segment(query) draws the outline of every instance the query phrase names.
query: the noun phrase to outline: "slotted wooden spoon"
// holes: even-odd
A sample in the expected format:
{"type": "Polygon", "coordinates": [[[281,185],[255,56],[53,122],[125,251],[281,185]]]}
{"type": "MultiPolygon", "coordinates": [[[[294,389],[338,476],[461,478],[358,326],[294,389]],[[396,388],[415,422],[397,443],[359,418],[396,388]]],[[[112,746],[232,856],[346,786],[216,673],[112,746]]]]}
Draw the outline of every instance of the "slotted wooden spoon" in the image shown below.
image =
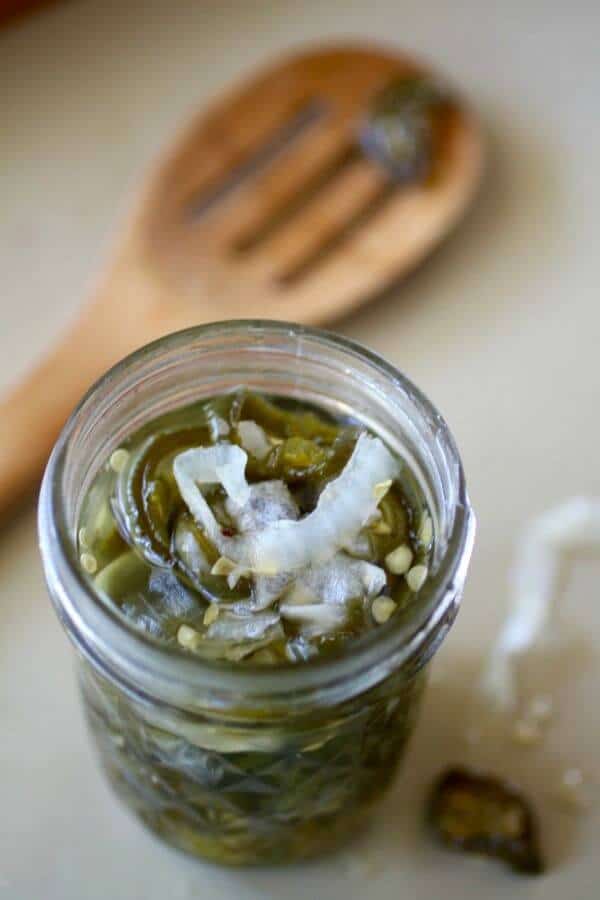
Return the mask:
{"type": "Polygon", "coordinates": [[[147,177],[106,274],[78,320],[47,359],[0,404],[0,516],[34,487],[60,429],[79,397],[104,370],[135,348],[168,332],[202,322],[237,317],[264,317],[319,324],[333,319],[366,301],[417,263],[446,235],[467,207],[479,179],[482,156],[480,133],[469,112],[455,104],[435,148],[431,176],[421,183],[397,183],[387,169],[361,152],[357,136],[374,97],[393,80],[423,72],[412,60],[395,53],[350,46],[316,50],[289,57],[227,93],[185,128],[147,177]]]}

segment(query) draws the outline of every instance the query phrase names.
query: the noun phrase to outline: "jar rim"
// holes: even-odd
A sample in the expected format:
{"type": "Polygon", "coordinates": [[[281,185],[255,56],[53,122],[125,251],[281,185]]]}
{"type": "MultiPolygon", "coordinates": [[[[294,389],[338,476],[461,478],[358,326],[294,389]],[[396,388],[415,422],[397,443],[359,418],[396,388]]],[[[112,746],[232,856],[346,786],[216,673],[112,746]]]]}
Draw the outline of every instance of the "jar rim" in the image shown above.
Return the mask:
{"type": "Polygon", "coordinates": [[[265,703],[272,707],[288,708],[291,698],[295,707],[314,700],[316,692],[322,704],[336,703],[377,684],[392,670],[402,666],[442,627],[451,625],[457,610],[457,594],[462,589],[474,541],[475,518],[469,501],[461,459],[449,427],[425,394],[397,369],[373,351],[348,338],[320,329],[276,320],[238,319],[199,325],[161,337],[130,354],[107,371],[84,395],[63,429],[48,462],[41,489],[38,516],[40,549],[49,591],[62,624],[79,651],[112,680],[126,690],[184,708],[193,708],[195,699],[202,698],[202,705],[221,708],[239,704],[241,696],[246,704],[265,703]],[[434,574],[423,587],[410,622],[392,618],[383,626],[345,644],[335,656],[317,657],[306,662],[272,667],[210,660],[182,653],[178,648],[162,644],[130,623],[88,583],[79,565],[72,529],[68,524],[64,482],[67,451],[96,395],[140,363],[150,361],[166,349],[175,350],[204,337],[231,336],[235,334],[277,335],[311,339],[326,351],[331,348],[361,360],[403,390],[435,422],[457,477],[456,509],[446,549],[434,574]]]}

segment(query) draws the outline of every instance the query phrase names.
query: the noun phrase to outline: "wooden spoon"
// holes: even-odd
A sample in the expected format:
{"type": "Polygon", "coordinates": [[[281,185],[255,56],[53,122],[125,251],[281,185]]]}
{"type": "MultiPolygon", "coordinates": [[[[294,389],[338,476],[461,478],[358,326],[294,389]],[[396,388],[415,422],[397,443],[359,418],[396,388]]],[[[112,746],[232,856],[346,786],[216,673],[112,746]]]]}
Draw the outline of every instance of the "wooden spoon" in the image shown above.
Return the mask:
{"type": "Polygon", "coordinates": [[[375,49],[347,46],[305,52],[283,60],[230,91],[189,124],[148,174],[110,265],[86,309],[48,358],[0,404],[0,516],[35,486],[58,433],[77,400],[102,372],[132,350],[166,333],[203,322],[238,317],[262,317],[321,324],[351,311],[414,266],[446,235],[465,210],[478,183],[483,159],[480,132],[468,111],[454,102],[436,132],[431,169],[428,178],[405,183],[382,164],[362,151],[358,137],[374,98],[393,80],[423,75],[425,71],[405,56],[375,49]]]}

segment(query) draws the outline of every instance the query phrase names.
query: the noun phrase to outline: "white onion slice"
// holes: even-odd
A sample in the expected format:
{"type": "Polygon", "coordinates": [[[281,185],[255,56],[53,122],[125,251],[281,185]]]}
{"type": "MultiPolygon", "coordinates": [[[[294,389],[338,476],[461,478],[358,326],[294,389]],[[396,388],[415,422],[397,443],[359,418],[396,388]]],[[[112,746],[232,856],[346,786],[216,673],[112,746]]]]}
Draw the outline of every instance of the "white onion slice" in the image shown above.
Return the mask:
{"type": "Polygon", "coordinates": [[[257,574],[270,575],[294,571],[327,561],[344,545],[351,543],[363,526],[375,513],[379,501],[376,486],[397,476],[400,465],[380,439],[363,433],[359,437],[351,457],[341,474],[325,487],[313,512],[298,521],[282,519],[254,532],[231,538],[224,537],[214,516],[198,487],[202,483],[221,483],[232,501],[240,507],[249,501],[251,492],[244,475],[247,455],[241,448],[226,444],[188,450],[177,456],[174,462],[174,473],[181,495],[194,517],[204,528],[221,553],[257,574]]]}
{"type": "Polygon", "coordinates": [[[362,529],[358,534],[344,545],[342,549],[352,556],[365,560],[373,557],[373,552],[368,532],[366,529],[362,529]]]}
{"type": "Polygon", "coordinates": [[[246,501],[242,504],[230,498],[226,501],[225,508],[227,513],[241,532],[255,532],[283,519],[297,520],[299,513],[298,508],[286,484],[280,480],[272,480],[250,485],[246,501]]]}
{"type": "Polygon", "coordinates": [[[519,544],[512,574],[510,607],[507,616],[483,670],[479,692],[499,709],[514,710],[518,703],[517,661],[547,634],[557,611],[561,570],[566,554],[600,547],[600,499],[574,498],[538,517],[527,528],[519,544]]]}
{"type": "Polygon", "coordinates": [[[224,555],[231,556],[226,550],[227,542],[223,537],[220,526],[207,502],[198,487],[199,484],[221,484],[230,498],[239,505],[245,504],[249,497],[249,488],[245,476],[245,470],[247,455],[240,447],[227,443],[205,447],[193,448],[176,455],[173,465],[173,473],[182,497],[196,521],[204,528],[209,538],[224,555]]]}
{"type": "Polygon", "coordinates": [[[314,637],[335,629],[344,624],[348,614],[348,602],[353,599],[366,598],[370,599],[380,593],[386,583],[386,574],[382,569],[367,562],[355,560],[343,553],[337,553],[333,559],[320,566],[310,568],[300,573],[280,606],[281,617],[300,623],[304,637],[314,637]]]}
{"type": "Polygon", "coordinates": [[[316,636],[338,628],[345,623],[347,616],[347,609],[342,606],[322,603],[312,604],[284,603],[280,603],[280,612],[282,617],[299,624],[303,626],[302,631],[305,636],[316,636]]]}
{"type": "Polygon", "coordinates": [[[303,635],[308,638],[325,634],[343,625],[348,615],[347,605],[350,599],[375,597],[386,585],[386,574],[381,568],[341,552],[340,548],[354,544],[364,525],[376,514],[381,495],[380,487],[397,476],[400,465],[379,439],[363,434],[359,438],[349,461],[339,476],[325,487],[312,513],[299,521],[297,508],[286,485],[280,481],[265,482],[249,487],[244,474],[247,456],[241,448],[226,444],[190,450],[178,455],[174,462],[174,474],[182,496],[192,514],[222,554],[243,569],[251,570],[255,577],[253,596],[244,609],[222,614],[208,629],[207,638],[235,643],[261,640],[277,625],[280,616],[298,624],[303,635]],[[242,532],[236,537],[226,537],[198,486],[219,482],[228,494],[227,511],[242,532]],[[279,612],[265,612],[284,592],[292,581],[292,591],[281,601],[279,612]]]}
{"type": "Polygon", "coordinates": [[[267,631],[279,622],[279,614],[275,612],[266,612],[254,614],[247,616],[241,616],[226,612],[222,612],[216,620],[209,627],[207,631],[207,637],[211,639],[230,641],[235,643],[258,640],[264,637],[267,631]]]}
{"type": "Polygon", "coordinates": [[[351,457],[341,474],[324,488],[314,511],[298,521],[281,520],[246,538],[242,547],[243,561],[255,572],[269,574],[293,571],[327,561],[343,546],[351,541],[376,510],[378,502],[374,489],[377,484],[397,476],[400,465],[380,440],[363,433],[359,437],[351,457]]]}
{"type": "Polygon", "coordinates": [[[386,572],[379,567],[365,561],[353,559],[344,553],[338,553],[329,561],[320,566],[308,568],[299,575],[295,583],[294,590],[298,592],[305,591],[319,602],[329,604],[345,605],[350,600],[356,598],[372,598],[381,592],[387,583],[386,572]]]}
{"type": "Polygon", "coordinates": [[[202,574],[210,572],[211,565],[202,548],[194,535],[187,526],[180,521],[176,527],[174,537],[174,547],[177,554],[187,568],[196,575],[202,574]]]}
{"type": "Polygon", "coordinates": [[[267,608],[273,604],[285,591],[289,584],[292,576],[285,573],[280,573],[279,575],[271,576],[256,576],[254,580],[252,600],[253,608],[257,610],[262,610],[267,608]]]}

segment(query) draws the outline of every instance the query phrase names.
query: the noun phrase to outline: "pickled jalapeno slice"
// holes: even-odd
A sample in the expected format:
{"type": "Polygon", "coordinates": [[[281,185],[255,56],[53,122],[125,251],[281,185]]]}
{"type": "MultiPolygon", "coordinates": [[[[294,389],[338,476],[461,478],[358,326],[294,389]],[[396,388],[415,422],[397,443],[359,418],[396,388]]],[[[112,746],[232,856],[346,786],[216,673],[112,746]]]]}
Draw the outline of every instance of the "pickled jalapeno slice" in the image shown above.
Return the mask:
{"type": "Polygon", "coordinates": [[[435,785],[430,799],[429,818],[437,837],[448,847],[466,852],[488,855],[504,861],[516,871],[528,874],[540,874],[545,870],[538,844],[537,826],[533,812],[524,797],[514,788],[495,777],[471,772],[461,768],[454,768],[443,774],[435,785]]]}

